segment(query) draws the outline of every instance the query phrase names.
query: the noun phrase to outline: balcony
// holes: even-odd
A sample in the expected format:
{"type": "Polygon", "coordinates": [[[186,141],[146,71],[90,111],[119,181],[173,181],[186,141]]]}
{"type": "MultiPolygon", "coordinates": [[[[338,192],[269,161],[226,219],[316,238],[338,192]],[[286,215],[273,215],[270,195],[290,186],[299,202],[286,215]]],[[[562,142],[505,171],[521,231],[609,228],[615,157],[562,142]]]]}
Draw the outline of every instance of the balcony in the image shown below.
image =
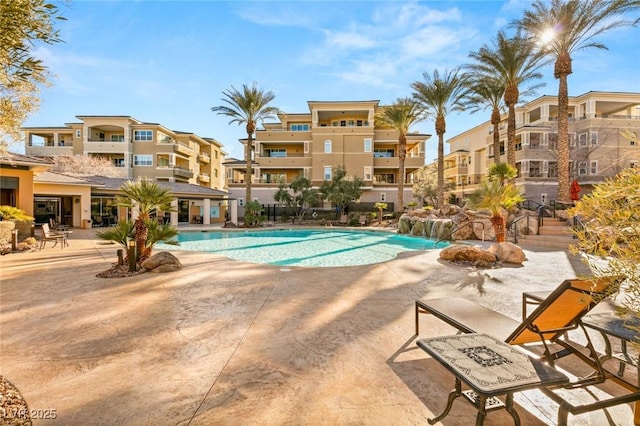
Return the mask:
{"type": "Polygon", "coordinates": [[[84,153],[125,153],[130,152],[129,144],[123,141],[113,141],[91,140],[87,140],[84,144],[84,153]]]}
{"type": "Polygon", "coordinates": [[[312,167],[312,157],[305,157],[302,153],[297,155],[292,155],[285,157],[256,157],[256,164],[261,168],[272,168],[276,167],[287,168],[296,167],[294,168],[312,167]]]}
{"type": "Polygon", "coordinates": [[[27,146],[25,150],[25,155],[40,156],[50,156],[69,155],[73,154],[73,146],[27,146]]]}
{"type": "Polygon", "coordinates": [[[193,155],[193,151],[189,146],[179,143],[175,144],[173,144],[173,149],[175,153],[181,154],[189,156],[193,155]]]}
{"type": "MultiPolygon", "coordinates": [[[[373,167],[398,168],[399,166],[399,161],[398,157],[373,157],[373,167]]],[[[405,168],[418,168],[424,166],[425,162],[423,157],[405,157],[405,168]]]]}
{"type": "Polygon", "coordinates": [[[197,178],[199,182],[209,183],[211,180],[209,175],[205,173],[200,173],[197,178]]]}
{"type": "Polygon", "coordinates": [[[198,155],[198,161],[202,163],[209,164],[211,161],[210,157],[208,154],[204,154],[202,153],[198,155]]]}

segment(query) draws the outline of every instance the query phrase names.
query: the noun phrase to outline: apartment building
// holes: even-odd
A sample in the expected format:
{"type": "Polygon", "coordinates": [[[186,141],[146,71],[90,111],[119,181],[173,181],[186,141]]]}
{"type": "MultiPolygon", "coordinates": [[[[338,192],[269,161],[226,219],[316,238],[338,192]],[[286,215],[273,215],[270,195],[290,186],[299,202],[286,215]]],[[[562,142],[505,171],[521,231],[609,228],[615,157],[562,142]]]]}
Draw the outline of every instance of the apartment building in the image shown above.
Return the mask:
{"type": "MultiPolygon", "coordinates": [[[[588,193],[595,184],[615,175],[624,168],[637,167],[640,161],[640,149],[637,137],[640,133],[640,93],[590,92],[569,98],[570,174],[571,180],[576,179],[582,188],[582,194],[588,193]]],[[[516,185],[521,188],[526,198],[541,203],[548,203],[556,199],[558,170],[557,153],[557,121],[558,109],[557,96],[542,96],[516,109],[516,138],[515,155],[518,174],[516,185]]],[[[478,185],[485,177],[487,169],[495,160],[493,149],[493,126],[487,121],[448,140],[450,146],[449,153],[445,157],[445,181],[455,187],[453,193],[461,200],[465,194],[477,189],[478,185]]],[[[507,114],[499,125],[501,146],[500,161],[506,163],[507,131],[507,114]]]]}
{"type": "MultiPolygon", "coordinates": [[[[282,113],[278,115],[279,122],[266,123],[255,133],[252,184],[252,197],[264,204],[274,204],[274,194],[281,182],[290,183],[300,175],[310,179],[314,187],[318,187],[326,180],[330,180],[335,166],[344,166],[349,174],[363,179],[365,186],[360,202],[388,202],[390,211],[397,198],[399,180],[404,179],[406,183],[404,199],[410,200],[414,173],[425,164],[425,144],[430,135],[418,133],[407,134],[407,153],[404,176],[400,176],[398,160],[398,132],[376,126],[374,118],[377,110],[381,107],[378,100],[366,101],[308,101],[309,112],[299,113],[282,113]]],[[[241,206],[244,202],[244,187],[246,164],[242,159],[226,162],[228,190],[241,206]]]]}
{"type": "Polygon", "coordinates": [[[122,171],[121,177],[130,179],[145,178],[166,182],[187,183],[214,189],[224,189],[225,185],[223,165],[225,154],[221,143],[212,138],[201,137],[193,133],[171,130],[160,124],[143,122],[130,116],[76,116],[81,122],[69,123],[59,127],[25,127],[25,155],[52,157],[62,155],[80,155],[97,156],[108,159],[115,167],[122,171]]]}
{"type": "Polygon", "coordinates": [[[161,124],[144,122],[129,116],[76,116],[81,121],[57,127],[25,127],[25,152],[27,156],[46,158],[64,155],[82,155],[106,158],[120,173],[119,178],[110,178],[103,182],[98,175],[82,180],[67,176],[47,173],[35,177],[36,188],[33,195],[33,214],[38,222],[43,222],[49,216],[71,226],[113,224],[127,212],[116,207],[115,196],[124,180],[142,178],[155,180],[168,189],[176,196],[175,212],[165,218],[175,224],[187,222],[205,224],[224,221],[230,209],[223,166],[225,155],[220,142],[188,132],[171,130],[161,124]]]}

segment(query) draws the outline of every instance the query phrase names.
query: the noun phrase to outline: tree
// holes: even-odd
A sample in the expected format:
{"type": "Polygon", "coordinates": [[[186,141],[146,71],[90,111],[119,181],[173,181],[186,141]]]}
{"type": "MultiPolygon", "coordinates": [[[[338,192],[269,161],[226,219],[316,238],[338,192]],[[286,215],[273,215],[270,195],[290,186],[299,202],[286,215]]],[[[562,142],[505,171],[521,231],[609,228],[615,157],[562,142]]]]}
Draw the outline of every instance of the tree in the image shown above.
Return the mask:
{"type": "Polygon", "coordinates": [[[27,116],[39,108],[38,86],[47,83],[48,71],[42,61],[34,56],[33,51],[38,42],[52,44],[60,42],[58,31],[54,25],[55,21],[64,19],[59,13],[57,6],[42,0],[3,0],[0,4],[0,155],[6,155],[8,143],[20,139],[20,129],[27,116]]]}
{"type": "Polygon", "coordinates": [[[283,183],[281,183],[278,190],[274,195],[275,201],[285,204],[288,207],[294,210],[299,222],[299,224],[310,208],[317,204],[320,198],[318,191],[312,188],[311,181],[303,176],[298,176],[288,187],[283,183]],[[289,193],[289,189],[294,192],[293,193],[289,193]]]}
{"type": "Polygon", "coordinates": [[[22,210],[18,208],[12,206],[6,205],[0,205],[0,219],[4,221],[22,222],[26,222],[35,221],[34,217],[28,215],[22,210]]]}
{"type": "Polygon", "coordinates": [[[499,243],[505,242],[506,228],[505,223],[505,219],[502,213],[502,208],[509,209],[525,199],[513,183],[503,183],[500,178],[491,178],[482,182],[479,189],[470,194],[468,198],[470,206],[474,208],[485,209],[489,210],[491,214],[490,220],[496,236],[496,241],[499,243]]]}
{"type": "Polygon", "coordinates": [[[224,97],[222,101],[227,104],[210,108],[214,112],[231,117],[230,123],[244,124],[246,129],[247,139],[245,145],[245,158],[246,166],[245,185],[246,189],[245,202],[251,202],[252,158],[254,148],[253,143],[254,134],[257,128],[259,122],[263,121],[268,118],[273,117],[280,112],[278,108],[267,105],[274,100],[275,96],[271,91],[264,91],[258,88],[257,84],[253,83],[252,87],[245,84],[243,84],[241,92],[232,86],[223,93],[224,97]]]}
{"type": "Polygon", "coordinates": [[[580,218],[582,226],[574,227],[574,235],[577,239],[577,244],[572,247],[573,252],[582,254],[594,276],[625,276],[623,287],[624,298],[622,305],[633,312],[635,316],[640,318],[640,168],[630,168],[622,171],[614,178],[607,179],[602,183],[595,185],[593,191],[579,200],[569,213],[580,218]]]}
{"type": "Polygon", "coordinates": [[[438,136],[437,178],[437,207],[442,206],[444,201],[444,134],[446,130],[446,115],[450,112],[464,110],[464,99],[468,92],[467,77],[457,68],[450,71],[445,70],[441,76],[437,69],[431,74],[423,73],[424,81],[413,82],[411,86],[414,90],[413,97],[429,117],[435,120],[435,129],[438,136]]]}
{"type": "Polygon", "coordinates": [[[125,182],[120,189],[124,195],[116,195],[116,202],[117,205],[129,208],[138,208],[138,216],[135,220],[134,225],[134,238],[136,242],[137,256],[137,260],[141,262],[148,258],[151,252],[147,244],[149,230],[148,225],[152,211],[170,212],[174,210],[171,204],[175,197],[171,193],[168,189],[164,189],[154,182],[146,180],[141,180],[136,182],[130,181],[125,182]]]}
{"type": "Polygon", "coordinates": [[[487,178],[490,180],[498,180],[501,184],[505,184],[505,182],[509,181],[516,177],[517,173],[517,168],[513,167],[506,163],[493,163],[489,168],[487,174],[487,178]]]}
{"type": "Polygon", "coordinates": [[[387,203],[382,202],[378,202],[374,204],[374,208],[378,209],[379,213],[378,217],[379,219],[379,225],[382,225],[383,211],[387,209],[388,206],[387,203]]]}
{"type": "Polygon", "coordinates": [[[607,49],[605,45],[595,40],[596,37],[612,29],[634,25],[639,21],[622,18],[627,12],[637,10],[640,5],[639,0],[535,0],[530,10],[526,10],[522,18],[514,24],[525,30],[540,48],[540,52],[554,59],[554,76],[558,81],[558,201],[566,203],[570,202],[569,149],[569,137],[568,120],[569,114],[568,77],[572,72],[572,55],[575,51],[591,48],[607,49]]]}
{"type": "Polygon", "coordinates": [[[494,163],[499,163],[501,154],[500,145],[500,132],[499,125],[501,121],[501,117],[505,106],[503,101],[504,91],[504,85],[499,75],[495,74],[490,75],[476,74],[472,74],[469,83],[470,91],[467,96],[465,102],[471,114],[482,110],[491,109],[491,114],[490,121],[493,126],[493,143],[494,163]]]}
{"type": "Polygon", "coordinates": [[[404,208],[404,187],[406,178],[405,175],[405,162],[407,151],[407,134],[412,125],[424,119],[421,108],[417,102],[409,98],[398,98],[392,105],[382,107],[375,116],[376,123],[382,127],[388,127],[398,132],[398,164],[399,168],[398,189],[398,193],[396,209],[397,212],[402,212],[404,208]]]}
{"type": "Polygon", "coordinates": [[[120,167],[115,167],[109,159],[99,156],[71,155],[66,155],[62,156],[56,156],[52,158],[54,165],[48,170],[52,172],[83,175],[97,175],[111,177],[122,177],[126,170],[120,167]]]}
{"type": "Polygon", "coordinates": [[[338,166],[333,169],[332,178],[330,181],[324,181],[320,188],[320,192],[323,198],[331,202],[338,210],[340,215],[345,215],[347,206],[353,201],[359,199],[362,194],[364,184],[363,180],[356,176],[347,176],[346,169],[342,166],[338,166]]]}
{"type": "Polygon", "coordinates": [[[253,200],[245,204],[244,227],[256,227],[261,225],[266,219],[266,215],[264,215],[264,208],[257,200],[253,200]]]}
{"type": "MultiPolygon", "coordinates": [[[[542,77],[538,70],[544,63],[541,55],[534,54],[535,45],[520,34],[509,37],[501,30],[492,45],[483,45],[478,51],[472,52],[468,55],[476,62],[467,66],[470,71],[487,76],[497,76],[504,86],[504,102],[508,109],[507,128],[507,163],[516,168],[515,153],[516,123],[515,118],[515,108],[520,98],[520,86],[542,77]]],[[[528,88],[526,93],[532,93],[544,84],[539,83],[528,88]]]]}

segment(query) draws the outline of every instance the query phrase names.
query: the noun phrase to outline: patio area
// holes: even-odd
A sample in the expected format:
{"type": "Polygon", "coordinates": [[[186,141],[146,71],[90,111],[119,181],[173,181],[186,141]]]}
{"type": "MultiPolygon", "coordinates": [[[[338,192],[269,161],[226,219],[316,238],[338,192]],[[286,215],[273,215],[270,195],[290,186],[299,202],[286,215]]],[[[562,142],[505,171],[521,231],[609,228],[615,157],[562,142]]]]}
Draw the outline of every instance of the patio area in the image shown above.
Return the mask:
{"type": "MultiPolygon", "coordinates": [[[[50,249],[0,256],[1,300],[0,333],[0,373],[20,390],[31,410],[56,410],[56,420],[34,420],[34,424],[87,425],[421,425],[440,412],[453,385],[453,376],[415,345],[414,308],[415,299],[455,296],[469,299],[517,319],[521,317],[521,292],[552,290],[563,280],[586,272],[582,262],[563,251],[527,251],[524,266],[479,270],[438,260],[439,250],[421,253],[405,253],[397,259],[382,264],[337,268],[286,268],[241,262],[203,253],[174,252],[185,268],[179,272],[164,274],[147,273],[132,277],[106,279],[95,276],[115,263],[117,247],[95,238],[95,229],[75,230],[65,250],[50,249]]],[[[554,425],[558,407],[539,391],[525,391],[514,398],[523,425],[554,425]]],[[[570,425],[633,425],[633,410],[629,404],[569,418],[570,425]]],[[[475,420],[475,408],[458,399],[442,425],[468,425],[475,420]]],[[[422,318],[420,338],[454,333],[452,328],[432,318],[422,318]]],[[[512,417],[503,410],[489,413],[485,425],[512,424],[512,417]]]]}

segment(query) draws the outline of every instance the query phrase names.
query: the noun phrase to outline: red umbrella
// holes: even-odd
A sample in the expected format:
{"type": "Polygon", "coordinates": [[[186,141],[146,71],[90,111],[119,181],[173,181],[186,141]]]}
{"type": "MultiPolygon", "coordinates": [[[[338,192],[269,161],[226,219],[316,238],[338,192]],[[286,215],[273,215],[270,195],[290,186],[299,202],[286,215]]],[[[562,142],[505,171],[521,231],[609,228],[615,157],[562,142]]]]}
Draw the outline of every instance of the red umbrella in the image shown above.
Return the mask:
{"type": "Polygon", "coordinates": [[[570,197],[572,201],[577,201],[579,198],[579,193],[581,190],[581,188],[576,179],[574,179],[571,184],[570,191],[570,197]]]}

